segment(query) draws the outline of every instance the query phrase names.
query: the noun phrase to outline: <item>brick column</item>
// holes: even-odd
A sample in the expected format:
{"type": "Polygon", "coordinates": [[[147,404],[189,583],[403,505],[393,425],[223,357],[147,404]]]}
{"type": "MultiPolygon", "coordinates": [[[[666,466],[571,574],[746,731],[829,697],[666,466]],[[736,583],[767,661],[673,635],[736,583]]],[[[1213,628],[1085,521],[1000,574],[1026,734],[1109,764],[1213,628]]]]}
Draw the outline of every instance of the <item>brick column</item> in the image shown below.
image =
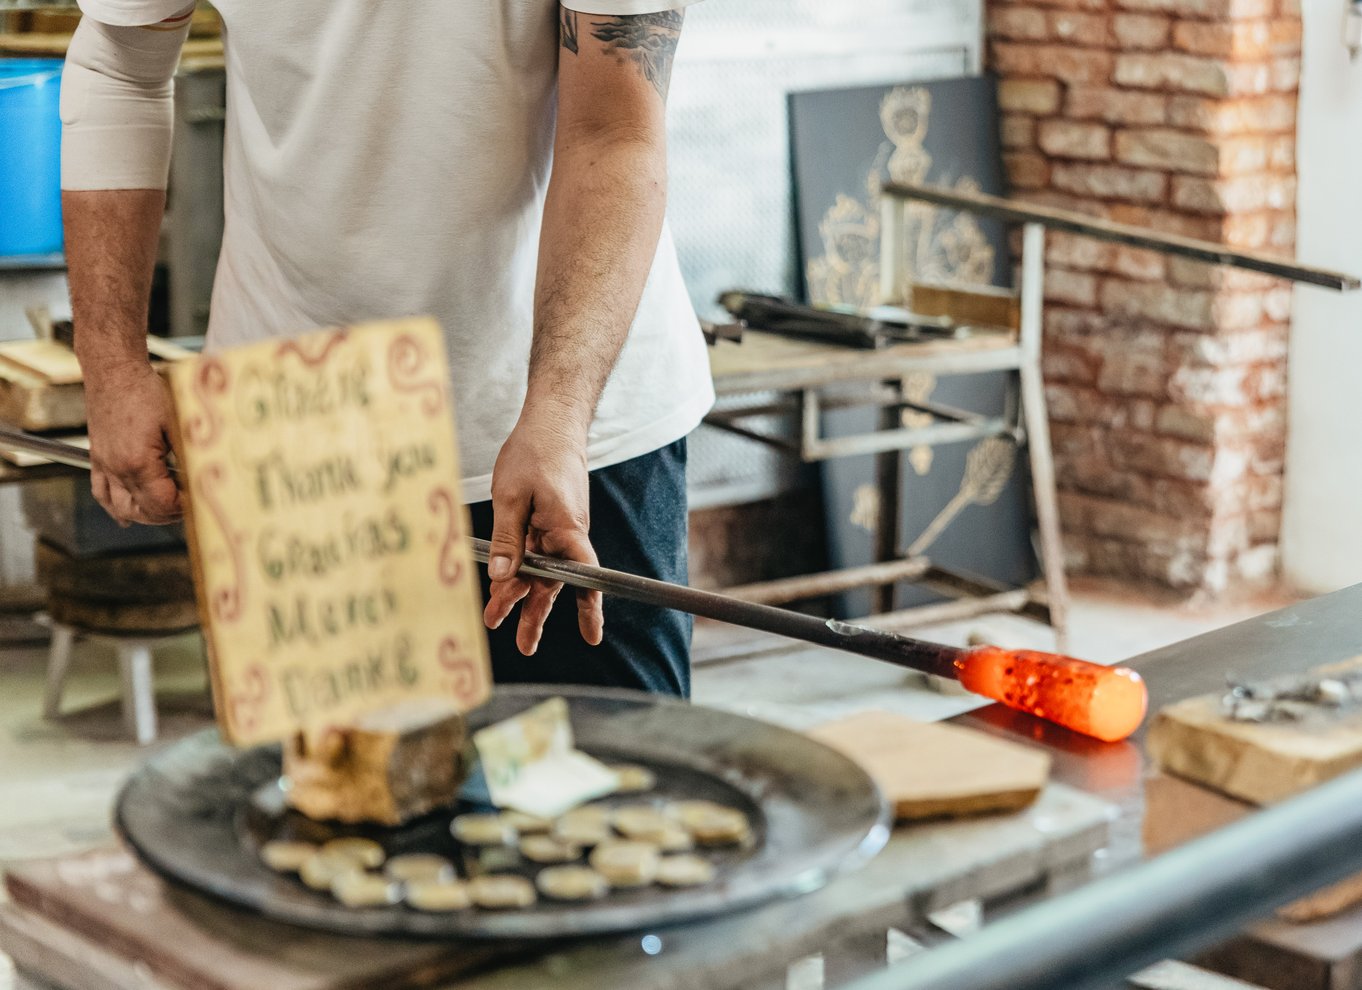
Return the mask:
{"type": "MultiPolygon", "coordinates": [[[[1284,462],[1286,359],[1291,289],[1271,279],[1061,234],[1049,235],[1045,369],[1069,563],[1075,571],[1148,579],[1174,588],[1214,593],[1275,577],[1284,462]]],[[[1006,165],[1014,195],[1115,220],[1251,248],[1292,254],[1295,237],[1295,115],[1301,44],[1301,14],[1294,0],[988,0],[990,68],[998,75],[1006,165]]]]}

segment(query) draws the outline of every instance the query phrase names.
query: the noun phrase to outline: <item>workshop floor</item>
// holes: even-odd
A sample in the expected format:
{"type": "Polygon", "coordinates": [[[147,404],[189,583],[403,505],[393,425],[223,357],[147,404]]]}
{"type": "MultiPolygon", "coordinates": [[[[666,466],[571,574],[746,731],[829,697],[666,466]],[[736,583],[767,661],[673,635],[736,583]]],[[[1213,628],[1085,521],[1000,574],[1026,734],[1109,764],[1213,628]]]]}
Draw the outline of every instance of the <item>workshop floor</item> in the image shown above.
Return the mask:
{"type": "MultiPolygon", "coordinates": [[[[155,747],[139,748],[125,738],[118,706],[118,682],[112,652],[97,644],[79,644],[64,703],[65,716],[52,723],[41,718],[46,647],[0,646],[0,862],[86,848],[108,839],[111,801],[124,774],[155,747]]],[[[888,707],[925,719],[948,717],[975,704],[974,699],[935,693],[916,676],[873,661],[751,637],[710,624],[697,629],[695,699],[800,727],[866,707],[888,707]]],[[[1114,661],[1287,604],[1279,597],[1198,609],[1132,597],[1129,592],[1097,584],[1082,584],[1076,589],[1070,652],[1095,660],[1114,661]]],[[[211,724],[201,648],[196,636],[176,639],[157,652],[156,671],[161,727],[160,746],[211,724]]],[[[974,629],[1005,645],[1054,648],[1049,630],[1009,617],[994,617],[916,631],[920,635],[961,644],[974,629]]]]}

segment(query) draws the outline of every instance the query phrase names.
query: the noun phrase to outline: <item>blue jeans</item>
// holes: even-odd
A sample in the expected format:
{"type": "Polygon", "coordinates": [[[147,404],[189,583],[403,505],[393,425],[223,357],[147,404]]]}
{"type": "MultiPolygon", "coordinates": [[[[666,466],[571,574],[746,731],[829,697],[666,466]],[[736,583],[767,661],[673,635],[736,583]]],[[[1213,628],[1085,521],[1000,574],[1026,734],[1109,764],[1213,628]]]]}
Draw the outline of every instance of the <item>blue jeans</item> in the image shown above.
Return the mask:
{"type": "MultiPolygon", "coordinates": [[[[690,691],[690,652],[692,620],[688,614],[609,596],[604,597],[605,635],[601,646],[588,646],[578,631],[575,595],[566,587],[550,612],[538,650],[533,657],[522,657],[514,642],[519,615],[518,606],[498,630],[488,632],[495,683],[564,683],[632,688],[688,698],[690,691]]],[[[686,442],[684,438],[651,453],[589,474],[590,538],[602,566],[676,583],[687,584],[686,442]]],[[[492,528],[492,503],[483,502],[470,505],[474,536],[490,540],[492,528]]],[[[485,601],[489,584],[485,568],[480,568],[485,601]]]]}

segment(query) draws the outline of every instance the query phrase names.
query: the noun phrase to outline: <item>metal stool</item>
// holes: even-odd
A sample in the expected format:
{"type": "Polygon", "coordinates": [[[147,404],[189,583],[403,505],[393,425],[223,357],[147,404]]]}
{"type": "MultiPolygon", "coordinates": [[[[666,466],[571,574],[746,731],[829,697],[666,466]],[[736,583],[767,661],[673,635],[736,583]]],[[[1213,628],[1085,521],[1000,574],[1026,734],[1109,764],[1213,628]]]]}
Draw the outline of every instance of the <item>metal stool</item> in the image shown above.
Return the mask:
{"type": "Polygon", "coordinates": [[[55,719],[61,715],[61,702],[64,685],[71,663],[73,646],[77,636],[93,641],[103,641],[113,646],[118,660],[121,684],[121,700],[123,719],[128,732],[140,746],[155,741],[157,733],[157,718],[153,680],[152,652],[158,645],[178,637],[183,633],[113,633],[78,628],[52,620],[51,625],[52,634],[46,677],[43,712],[44,718],[55,719]]]}

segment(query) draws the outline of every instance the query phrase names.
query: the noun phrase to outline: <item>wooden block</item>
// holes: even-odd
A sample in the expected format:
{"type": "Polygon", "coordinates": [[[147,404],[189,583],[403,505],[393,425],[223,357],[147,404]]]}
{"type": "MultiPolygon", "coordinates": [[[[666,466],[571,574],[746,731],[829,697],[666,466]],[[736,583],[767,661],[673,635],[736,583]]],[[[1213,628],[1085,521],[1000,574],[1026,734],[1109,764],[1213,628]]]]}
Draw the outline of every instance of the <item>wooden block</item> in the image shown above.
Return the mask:
{"type": "Polygon", "coordinates": [[[56,385],[75,384],[83,381],[83,373],[75,354],[72,349],[63,344],[50,340],[35,339],[12,341],[0,344],[0,361],[34,373],[49,384],[56,385]]]}
{"type": "Polygon", "coordinates": [[[216,710],[225,738],[237,745],[286,740],[301,731],[351,724],[358,715],[413,697],[441,697],[465,712],[485,700],[491,687],[480,587],[468,540],[468,514],[459,490],[460,473],[443,333],[432,319],[419,318],[320,331],[287,340],[272,340],[171,364],[167,372],[174,400],[175,447],[182,473],[188,537],[208,649],[216,710]]]}
{"type": "Polygon", "coordinates": [[[1148,732],[1148,751],[1160,766],[1172,773],[1253,804],[1264,805],[1280,801],[1362,766],[1362,715],[1354,711],[1336,719],[1294,723],[1255,723],[1231,721],[1222,715],[1220,695],[1208,695],[1181,701],[1159,711],[1148,732]]]}
{"type": "Polygon", "coordinates": [[[36,546],[36,568],[39,581],[57,596],[92,601],[157,604],[167,602],[195,603],[192,573],[187,550],[180,548],[172,550],[78,558],[40,539],[36,546]]]}
{"type": "MultiPolygon", "coordinates": [[[[1231,824],[1256,811],[1255,806],[1223,795],[1179,778],[1156,772],[1145,781],[1145,811],[1143,834],[1146,855],[1154,856],[1231,824]]],[[[1291,922],[1304,923],[1330,917],[1362,903],[1362,872],[1282,907],[1275,912],[1277,917],[1291,922]]]]}
{"type": "Polygon", "coordinates": [[[891,804],[899,820],[960,816],[1021,809],[1033,802],[1047,781],[1051,758],[1045,753],[953,725],[917,722],[895,713],[875,710],[857,713],[816,727],[807,734],[848,755],[868,771],[891,804]]]}
{"type": "Polygon", "coordinates": [[[1255,810],[1254,806],[1170,775],[1156,771],[1145,780],[1145,814],[1143,824],[1143,839],[1146,855],[1154,856],[1240,820],[1255,810]]]}
{"type": "Polygon", "coordinates": [[[74,33],[82,15],[77,11],[69,11],[38,10],[33,12],[31,24],[31,30],[39,33],[74,33]]]}
{"type": "Polygon", "coordinates": [[[86,425],[86,410],[82,385],[53,386],[31,371],[0,361],[0,421],[31,431],[46,431],[82,428],[86,425]]]}
{"type": "Polygon", "coordinates": [[[924,316],[948,317],[958,323],[1018,329],[1020,324],[1020,304],[1016,293],[1009,289],[990,286],[973,286],[969,288],[922,283],[911,283],[909,308],[911,312],[924,316]]]}
{"type": "MultiPolygon", "coordinates": [[[[73,857],[18,863],[7,870],[6,887],[14,904],[69,936],[48,940],[42,926],[28,925],[29,937],[39,938],[51,951],[68,953],[84,945],[93,947],[100,972],[116,980],[122,961],[144,974],[137,990],[354,990],[365,986],[402,990],[438,986],[459,973],[487,963],[497,950],[477,945],[338,937],[272,922],[167,885],[122,849],[103,849],[73,857]]],[[[123,986],[80,981],[67,984],[80,990],[124,990],[123,986]]],[[[15,945],[4,925],[0,925],[0,945],[15,945]]]]}
{"type": "Polygon", "coordinates": [[[463,755],[466,736],[463,718],[447,701],[436,699],[409,700],[358,716],[353,724],[290,738],[284,745],[284,773],[288,780],[287,803],[310,818],[355,823],[366,822],[395,826],[436,809],[454,804],[468,768],[463,755]]]}
{"type": "Polygon", "coordinates": [[[49,594],[47,610],[53,620],[83,630],[116,634],[166,635],[191,630],[199,625],[197,606],[194,600],[151,603],[127,603],[89,600],[49,594]]]}

